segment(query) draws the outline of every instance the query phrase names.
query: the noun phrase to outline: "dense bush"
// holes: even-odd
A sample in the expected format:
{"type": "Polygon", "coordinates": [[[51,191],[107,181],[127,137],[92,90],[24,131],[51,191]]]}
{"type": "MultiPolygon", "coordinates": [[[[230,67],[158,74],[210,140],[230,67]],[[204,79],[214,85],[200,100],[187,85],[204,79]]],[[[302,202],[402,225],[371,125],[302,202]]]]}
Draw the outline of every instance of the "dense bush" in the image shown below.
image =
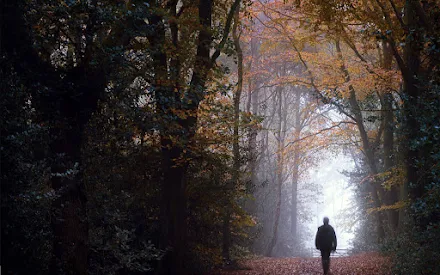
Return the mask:
{"type": "Polygon", "coordinates": [[[2,247],[1,260],[4,272],[9,275],[8,270],[12,270],[17,274],[25,274],[30,270],[35,270],[35,274],[43,274],[47,273],[51,257],[52,235],[50,224],[51,215],[50,210],[51,203],[55,195],[48,186],[51,160],[48,155],[48,127],[35,121],[36,113],[30,103],[30,93],[25,81],[11,66],[11,60],[3,56],[0,60],[0,88],[3,92],[0,97],[1,115],[0,121],[1,167],[0,179],[1,183],[1,221],[2,247]]]}

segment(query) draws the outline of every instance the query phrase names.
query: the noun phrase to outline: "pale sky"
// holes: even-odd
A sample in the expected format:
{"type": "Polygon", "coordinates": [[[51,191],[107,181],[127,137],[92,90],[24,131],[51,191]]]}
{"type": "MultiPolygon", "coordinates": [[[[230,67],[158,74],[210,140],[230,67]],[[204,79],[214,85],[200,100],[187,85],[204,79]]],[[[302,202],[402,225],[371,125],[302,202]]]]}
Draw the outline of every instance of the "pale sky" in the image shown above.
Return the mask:
{"type": "MultiPolygon", "coordinates": [[[[330,220],[330,225],[334,226],[338,241],[338,248],[349,248],[349,242],[353,237],[352,233],[347,232],[336,218],[341,213],[343,209],[348,207],[351,202],[352,204],[353,197],[352,188],[349,187],[347,178],[340,172],[344,170],[353,170],[354,165],[351,159],[341,154],[335,156],[330,156],[319,165],[311,174],[310,180],[322,186],[322,194],[312,208],[315,216],[309,227],[315,235],[318,226],[322,225],[323,217],[327,216],[330,220]]],[[[309,245],[314,248],[314,238],[309,245]]]]}

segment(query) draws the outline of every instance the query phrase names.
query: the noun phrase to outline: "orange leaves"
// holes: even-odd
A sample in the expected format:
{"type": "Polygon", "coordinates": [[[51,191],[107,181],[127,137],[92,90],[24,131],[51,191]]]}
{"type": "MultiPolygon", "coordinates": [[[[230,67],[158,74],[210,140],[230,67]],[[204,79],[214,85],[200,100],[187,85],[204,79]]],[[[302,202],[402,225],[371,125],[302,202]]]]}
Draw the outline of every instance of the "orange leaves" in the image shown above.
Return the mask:
{"type": "MultiPolygon", "coordinates": [[[[337,89],[342,97],[348,97],[350,86],[354,88],[358,100],[362,100],[372,93],[398,90],[401,76],[395,69],[387,70],[383,69],[383,61],[384,57],[378,54],[378,48],[383,47],[374,37],[365,34],[365,26],[360,22],[365,3],[358,1],[352,1],[346,8],[336,8],[324,1],[309,3],[302,2],[296,6],[292,2],[280,1],[256,1],[252,7],[252,14],[256,19],[258,32],[248,34],[261,40],[260,54],[264,56],[261,68],[253,68],[254,72],[259,72],[261,76],[271,78],[269,69],[279,63],[287,62],[298,65],[299,70],[289,73],[287,77],[293,77],[297,83],[311,83],[313,77],[314,84],[319,89],[337,89]],[[332,13],[339,22],[327,22],[325,18],[320,18],[323,12],[332,13]],[[335,40],[341,40],[342,60],[337,56],[335,48],[335,40]],[[350,77],[348,82],[341,68],[344,63],[350,77]],[[324,11],[325,6],[333,9],[324,11]],[[310,75],[305,71],[310,71],[310,75]]],[[[272,83],[286,82],[285,79],[278,81],[273,78],[272,83]]]]}
{"type": "MultiPolygon", "coordinates": [[[[219,274],[242,275],[277,274],[281,275],[285,274],[294,275],[318,275],[323,273],[320,258],[258,258],[241,263],[241,269],[232,271],[219,271],[213,274],[219,274]]],[[[391,274],[390,268],[391,266],[391,262],[389,258],[376,253],[364,253],[359,255],[337,258],[331,258],[330,269],[330,275],[386,275],[391,274]]]]}
{"type": "Polygon", "coordinates": [[[409,202],[407,201],[399,201],[391,205],[382,205],[381,207],[373,208],[369,208],[367,211],[368,214],[372,214],[372,213],[384,211],[389,210],[397,210],[402,209],[409,206],[409,202]]]}

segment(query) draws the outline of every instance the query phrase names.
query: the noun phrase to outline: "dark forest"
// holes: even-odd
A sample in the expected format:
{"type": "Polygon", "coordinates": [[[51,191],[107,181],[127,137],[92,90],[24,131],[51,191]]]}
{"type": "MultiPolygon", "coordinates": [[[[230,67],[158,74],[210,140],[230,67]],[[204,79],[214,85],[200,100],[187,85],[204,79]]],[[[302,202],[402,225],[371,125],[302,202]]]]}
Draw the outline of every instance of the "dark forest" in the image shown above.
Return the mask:
{"type": "Polygon", "coordinates": [[[329,274],[440,274],[440,61],[440,0],[49,0],[1,0],[0,5],[0,86],[1,272],[9,274],[323,274],[315,235],[325,214],[335,228],[339,245],[334,244],[329,274]]]}

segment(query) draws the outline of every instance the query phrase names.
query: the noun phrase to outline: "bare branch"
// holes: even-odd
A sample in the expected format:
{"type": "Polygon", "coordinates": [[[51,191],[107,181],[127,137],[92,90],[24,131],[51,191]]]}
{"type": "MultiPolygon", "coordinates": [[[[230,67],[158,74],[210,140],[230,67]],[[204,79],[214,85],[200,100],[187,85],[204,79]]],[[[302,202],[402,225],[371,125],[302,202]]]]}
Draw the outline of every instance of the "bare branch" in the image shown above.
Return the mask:
{"type": "MultiPolygon", "coordinates": [[[[344,109],[340,104],[331,98],[328,98],[321,94],[321,93],[317,86],[316,86],[313,74],[298,48],[296,46],[294,39],[288,35],[286,35],[293,48],[298,55],[298,57],[301,63],[307,72],[309,76],[310,80],[310,84],[313,88],[316,96],[324,102],[328,102],[333,105],[337,107],[338,111],[342,113],[353,120],[353,122],[357,120],[350,114],[346,111],[344,109]]],[[[274,26],[269,26],[259,18],[257,16],[256,18],[260,23],[266,27],[271,29],[275,29],[277,31],[281,34],[285,34],[286,32],[281,31],[280,29],[274,26]]],[[[282,28],[285,28],[280,23],[276,23],[282,28]]],[[[269,19],[270,17],[265,11],[264,13],[269,19]]]]}
{"type": "Polygon", "coordinates": [[[338,123],[329,127],[325,128],[322,129],[317,132],[313,133],[314,134],[307,135],[299,139],[288,142],[284,147],[285,148],[289,147],[289,146],[306,139],[311,138],[328,131],[338,127],[344,124],[351,124],[356,125],[356,123],[355,122],[347,121],[342,121],[338,123]]]}
{"type": "Polygon", "coordinates": [[[222,40],[221,40],[211,58],[211,64],[214,64],[225,44],[229,35],[234,15],[236,11],[236,9],[238,9],[241,2],[241,0],[235,0],[230,9],[228,15],[224,28],[222,40]]]}
{"type": "Polygon", "coordinates": [[[396,16],[401,26],[405,31],[407,28],[406,24],[404,23],[402,17],[399,13],[396,7],[394,2],[392,1],[394,0],[389,0],[390,5],[391,5],[396,16]]]}

